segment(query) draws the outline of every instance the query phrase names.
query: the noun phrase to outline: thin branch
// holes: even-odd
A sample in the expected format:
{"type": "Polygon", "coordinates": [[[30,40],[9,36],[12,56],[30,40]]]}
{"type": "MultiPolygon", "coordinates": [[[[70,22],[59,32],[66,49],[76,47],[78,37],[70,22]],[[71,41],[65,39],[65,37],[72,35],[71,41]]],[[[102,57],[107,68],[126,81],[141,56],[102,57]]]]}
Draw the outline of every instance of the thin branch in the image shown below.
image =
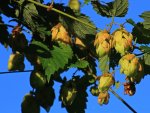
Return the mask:
{"type": "MultiPolygon", "coordinates": [[[[70,18],[77,21],[90,27],[97,30],[102,30],[94,26],[79,19],[73,16],[59,10],[55,8],[52,8],[51,10],[58,13],[70,18]]],[[[26,0],[37,5],[44,8],[48,9],[50,7],[48,6],[47,6],[38,2],[31,0],[26,0]]]]}
{"type": "MultiPolygon", "coordinates": [[[[0,26],[5,26],[9,27],[14,28],[15,26],[7,24],[1,23],[0,22],[0,26]]],[[[30,31],[23,29],[22,30],[30,34],[32,34],[30,31]]]]}
{"type": "Polygon", "coordinates": [[[30,72],[34,70],[25,70],[23,71],[12,71],[8,72],[10,71],[6,72],[0,72],[0,74],[8,74],[13,73],[17,73],[30,72]]]}
{"type": "Polygon", "coordinates": [[[112,29],[114,22],[114,15],[112,18],[112,22],[111,20],[110,26],[108,30],[110,33],[111,28],[112,29]]]}
{"type": "Polygon", "coordinates": [[[133,113],[137,113],[129,104],[116,93],[113,89],[109,88],[109,91],[113,93],[122,103],[130,109],[133,113]]]}

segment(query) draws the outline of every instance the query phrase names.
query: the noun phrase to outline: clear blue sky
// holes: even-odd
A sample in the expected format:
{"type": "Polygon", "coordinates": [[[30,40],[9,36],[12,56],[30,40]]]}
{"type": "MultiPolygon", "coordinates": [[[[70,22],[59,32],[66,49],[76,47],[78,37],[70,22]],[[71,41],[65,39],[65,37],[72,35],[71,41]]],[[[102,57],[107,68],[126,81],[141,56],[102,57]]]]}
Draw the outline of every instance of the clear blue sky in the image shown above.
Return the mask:
{"type": "MultiPolygon", "coordinates": [[[[0,113],[21,113],[21,109],[20,105],[24,95],[29,92],[31,88],[29,84],[29,77],[30,73],[16,73],[14,74],[6,74],[0,75],[0,113]]],[[[137,90],[135,95],[131,97],[123,94],[123,86],[120,87],[116,92],[122,97],[139,113],[149,113],[150,111],[149,105],[150,97],[149,99],[150,92],[149,88],[150,80],[150,76],[146,76],[139,85],[135,86],[137,90]]],[[[100,106],[97,102],[97,97],[94,97],[89,93],[88,101],[87,106],[86,113],[133,113],[122,103],[112,94],[109,96],[111,97],[108,105],[106,105],[100,106]]],[[[132,18],[137,22],[143,20],[137,15],[139,15],[144,11],[150,10],[150,1],[148,0],[129,0],[130,6],[129,4],[129,9],[128,13],[126,17],[121,19],[119,18],[114,19],[119,23],[121,23],[125,22],[125,19],[132,18]]],[[[109,19],[100,16],[96,16],[96,12],[92,11],[92,7],[89,5],[82,8],[82,12],[86,14],[91,17],[91,18],[97,26],[103,29],[107,26],[105,25],[110,23],[109,19]]],[[[11,51],[10,47],[7,51],[4,47],[0,45],[0,72],[5,71],[7,71],[7,64],[9,56],[11,52],[11,51]]],[[[61,105],[58,101],[58,96],[59,88],[60,84],[56,83],[54,87],[55,88],[56,96],[55,102],[52,108],[51,109],[50,113],[67,113],[65,109],[61,109],[61,105]]],[[[122,83],[124,79],[124,76],[119,74],[117,71],[116,76],[117,80],[121,80],[122,83]]],[[[31,69],[34,67],[31,67],[29,63],[25,60],[26,68],[27,69],[31,69]]],[[[130,31],[131,31],[131,26],[127,24],[126,28],[130,31]]],[[[66,0],[54,0],[57,2],[62,1],[62,2],[66,2],[66,0]]],[[[4,18],[4,21],[8,22],[8,18],[4,18]]],[[[41,113],[47,113],[42,109],[41,109],[41,113]]],[[[69,71],[67,75],[72,72],[72,71],[73,70],[69,71]]],[[[99,70],[98,72],[98,76],[100,74],[99,70]]],[[[105,1],[109,1],[107,0],[102,0],[105,1]]],[[[89,89],[86,90],[89,92],[89,89]]]]}

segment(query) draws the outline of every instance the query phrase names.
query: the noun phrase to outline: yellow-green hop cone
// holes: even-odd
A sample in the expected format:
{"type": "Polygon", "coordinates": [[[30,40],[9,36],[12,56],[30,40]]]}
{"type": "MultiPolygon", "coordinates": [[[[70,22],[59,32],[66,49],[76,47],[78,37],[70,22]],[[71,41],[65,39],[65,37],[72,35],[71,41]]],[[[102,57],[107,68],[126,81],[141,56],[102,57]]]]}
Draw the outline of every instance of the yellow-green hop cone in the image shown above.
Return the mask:
{"type": "Polygon", "coordinates": [[[24,55],[19,53],[19,52],[14,53],[16,54],[11,54],[8,61],[8,70],[11,71],[20,70],[18,71],[23,71],[25,67],[24,62],[24,55]]]}
{"type": "Polygon", "coordinates": [[[99,91],[100,92],[104,92],[109,90],[107,89],[109,89],[111,85],[113,85],[115,81],[113,76],[111,75],[113,74],[107,73],[103,74],[100,78],[98,87],[99,91]]]}
{"type": "Polygon", "coordinates": [[[90,89],[91,94],[94,96],[98,96],[99,95],[99,91],[97,87],[96,86],[92,86],[90,89]]]}
{"type": "Polygon", "coordinates": [[[80,4],[79,0],[70,0],[68,5],[72,10],[76,11],[80,11],[80,4]]]}
{"type": "Polygon", "coordinates": [[[136,78],[139,72],[141,72],[139,70],[140,66],[139,68],[140,63],[139,65],[139,59],[133,54],[128,54],[124,56],[120,59],[119,64],[121,67],[120,68],[120,72],[124,74],[128,77],[136,78]]]}
{"type": "Polygon", "coordinates": [[[124,55],[128,50],[132,49],[132,41],[133,37],[131,33],[127,32],[124,28],[119,28],[121,29],[117,29],[112,35],[113,35],[113,46],[115,47],[116,51],[120,53],[122,55],[124,55]]]}
{"type": "Polygon", "coordinates": [[[101,31],[98,33],[97,33],[94,43],[95,48],[96,46],[96,52],[97,54],[100,58],[107,54],[109,54],[110,50],[112,46],[112,38],[110,34],[109,35],[108,31],[104,30],[102,31],[101,31]]]}
{"type": "Polygon", "coordinates": [[[108,92],[101,92],[98,97],[98,102],[100,105],[107,104],[108,104],[110,96],[108,92]]]}
{"type": "Polygon", "coordinates": [[[46,79],[42,73],[38,71],[32,71],[30,77],[30,85],[33,87],[31,88],[40,89],[44,87],[46,83],[46,79]]]}

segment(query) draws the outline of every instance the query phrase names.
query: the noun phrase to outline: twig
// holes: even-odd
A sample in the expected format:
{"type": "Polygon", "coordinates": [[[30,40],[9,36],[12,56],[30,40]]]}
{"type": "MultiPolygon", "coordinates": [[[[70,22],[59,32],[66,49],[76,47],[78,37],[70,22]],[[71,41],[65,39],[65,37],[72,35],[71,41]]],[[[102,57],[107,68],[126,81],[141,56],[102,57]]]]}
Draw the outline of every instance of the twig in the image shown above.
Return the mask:
{"type": "MultiPolygon", "coordinates": [[[[1,23],[0,22],[0,26],[7,26],[12,28],[16,27],[15,26],[7,24],[1,23]]],[[[24,31],[30,34],[33,34],[31,32],[24,29],[21,29],[24,31]]]]}
{"type": "Polygon", "coordinates": [[[133,113],[137,113],[129,104],[118,95],[115,91],[110,88],[109,87],[109,91],[113,93],[120,101],[130,109],[133,113]]]}
{"type": "MultiPolygon", "coordinates": [[[[52,7],[52,9],[51,10],[58,13],[70,18],[77,21],[90,27],[97,30],[102,30],[94,26],[79,19],[73,16],[61,11],[57,9],[52,7]]],[[[42,7],[47,9],[50,7],[48,6],[47,6],[38,2],[31,0],[26,0],[28,1],[42,7]]]]}

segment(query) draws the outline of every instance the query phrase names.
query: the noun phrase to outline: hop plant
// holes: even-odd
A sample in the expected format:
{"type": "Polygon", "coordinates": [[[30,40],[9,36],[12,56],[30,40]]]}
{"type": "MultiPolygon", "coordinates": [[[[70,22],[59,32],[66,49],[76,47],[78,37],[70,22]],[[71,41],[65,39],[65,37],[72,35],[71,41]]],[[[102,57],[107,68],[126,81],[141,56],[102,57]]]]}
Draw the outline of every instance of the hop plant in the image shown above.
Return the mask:
{"type": "Polygon", "coordinates": [[[128,50],[132,49],[132,41],[133,37],[131,33],[127,32],[124,28],[119,28],[121,29],[117,29],[113,34],[113,46],[115,47],[116,51],[120,53],[122,55],[124,55],[128,50]]]}
{"type": "Polygon", "coordinates": [[[91,94],[94,96],[98,96],[99,95],[99,91],[97,87],[96,86],[92,86],[90,89],[91,94]]]}
{"type": "Polygon", "coordinates": [[[109,89],[111,85],[113,85],[115,81],[113,76],[111,75],[113,74],[107,73],[103,74],[100,78],[98,87],[99,91],[100,92],[104,92],[109,90],[107,89],[109,89]]]}
{"type": "Polygon", "coordinates": [[[71,44],[71,39],[68,33],[65,28],[64,28],[62,24],[59,23],[51,29],[52,35],[52,41],[59,41],[63,42],[67,44],[71,44]]]}
{"type": "Polygon", "coordinates": [[[112,38],[110,34],[109,35],[108,31],[104,30],[102,31],[101,31],[96,35],[96,39],[95,40],[94,45],[96,48],[96,53],[97,53],[99,57],[103,57],[104,55],[109,54],[110,50],[112,46],[112,38]]]}
{"type": "Polygon", "coordinates": [[[105,92],[101,92],[98,97],[98,102],[100,105],[107,104],[108,104],[110,96],[108,92],[107,91],[105,92]]]}
{"type": "Polygon", "coordinates": [[[141,77],[143,74],[143,67],[141,63],[140,63],[138,58],[133,54],[128,54],[124,56],[120,59],[119,63],[121,67],[120,70],[120,72],[126,75],[128,79],[129,78],[132,82],[136,81],[134,82],[138,81],[137,82],[141,80],[137,80],[143,78],[141,77]]]}
{"type": "Polygon", "coordinates": [[[8,61],[8,70],[11,71],[20,70],[18,71],[23,71],[25,67],[24,62],[24,55],[19,53],[19,52],[14,53],[16,54],[11,54],[8,61]]]}

